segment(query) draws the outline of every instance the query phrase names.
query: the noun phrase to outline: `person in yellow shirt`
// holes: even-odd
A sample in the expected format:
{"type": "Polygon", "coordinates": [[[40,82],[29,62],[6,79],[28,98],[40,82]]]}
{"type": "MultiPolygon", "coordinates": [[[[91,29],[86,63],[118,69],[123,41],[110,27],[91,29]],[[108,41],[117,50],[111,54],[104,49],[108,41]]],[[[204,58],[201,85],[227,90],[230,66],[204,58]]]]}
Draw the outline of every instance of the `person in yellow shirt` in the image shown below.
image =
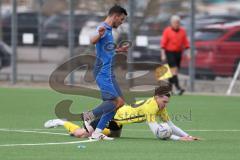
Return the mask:
{"type": "MultiPolygon", "coordinates": [[[[117,111],[113,119],[109,122],[107,127],[104,129],[103,134],[107,136],[114,137],[120,137],[122,129],[122,126],[128,124],[145,122],[146,121],[154,135],[158,136],[157,135],[159,125],[157,122],[156,118],[159,116],[162,121],[167,123],[170,128],[171,128],[172,132],[170,139],[175,140],[180,140],[187,141],[198,140],[199,138],[191,136],[178,127],[174,125],[169,116],[166,108],[169,101],[171,95],[172,87],[170,83],[164,81],[160,81],[160,86],[155,89],[154,96],[145,100],[138,101],[134,104],[130,105],[125,105],[119,109],[117,111]]],[[[58,119],[54,119],[48,121],[44,124],[45,128],[50,128],[59,126],[63,126],[69,131],[70,135],[80,138],[90,137],[92,132],[93,132],[97,125],[99,120],[96,120],[91,123],[86,129],[79,126],[71,122],[58,119]],[[85,131],[88,130],[89,132],[85,131]]]]}

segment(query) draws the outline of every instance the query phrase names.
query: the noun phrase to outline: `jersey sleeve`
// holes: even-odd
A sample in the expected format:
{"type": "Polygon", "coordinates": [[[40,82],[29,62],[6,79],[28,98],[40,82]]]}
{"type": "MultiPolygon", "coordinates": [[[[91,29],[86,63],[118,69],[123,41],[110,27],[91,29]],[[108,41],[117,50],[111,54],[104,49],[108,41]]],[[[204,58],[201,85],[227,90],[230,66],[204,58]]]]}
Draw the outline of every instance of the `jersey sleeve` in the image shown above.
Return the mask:
{"type": "Polygon", "coordinates": [[[160,43],[161,48],[166,49],[166,48],[168,41],[168,32],[167,28],[166,28],[163,33],[162,36],[160,43]]]}

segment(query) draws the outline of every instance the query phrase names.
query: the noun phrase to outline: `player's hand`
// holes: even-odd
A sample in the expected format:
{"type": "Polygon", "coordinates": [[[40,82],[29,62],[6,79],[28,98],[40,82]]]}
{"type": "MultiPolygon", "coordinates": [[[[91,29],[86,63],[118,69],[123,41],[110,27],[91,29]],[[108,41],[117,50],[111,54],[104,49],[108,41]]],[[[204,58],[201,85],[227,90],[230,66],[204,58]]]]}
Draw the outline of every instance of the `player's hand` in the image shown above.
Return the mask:
{"type": "Polygon", "coordinates": [[[182,137],[181,136],[180,141],[193,141],[193,139],[189,136],[184,136],[186,137],[182,137]]]}
{"type": "Polygon", "coordinates": [[[190,138],[194,140],[201,140],[201,138],[192,136],[187,136],[190,138]]]}
{"type": "Polygon", "coordinates": [[[161,61],[164,63],[168,62],[167,61],[166,54],[164,50],[161,50],[161,61]]]}
{"type": "Polygon", "coordinates": [[[128,52],[129,46],[130,45],[123,45],[123,46],[116,48],[116,50],[114,51],[119,52],[128,52]]]}
{"type": "Polygon", "coordinates": [[[98,32],[101,37],[104,35],[106,29],[104,28],[106,27],[101,26],[100,28],[99,26],[98,32]]]}

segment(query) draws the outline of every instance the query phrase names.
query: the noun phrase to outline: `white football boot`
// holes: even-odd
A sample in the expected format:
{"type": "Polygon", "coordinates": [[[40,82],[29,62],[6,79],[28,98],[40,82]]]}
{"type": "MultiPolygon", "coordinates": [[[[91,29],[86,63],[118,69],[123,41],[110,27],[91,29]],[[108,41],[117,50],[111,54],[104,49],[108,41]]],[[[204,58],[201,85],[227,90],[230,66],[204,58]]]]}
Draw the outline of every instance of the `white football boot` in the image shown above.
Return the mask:
{"type": "Polygon", "coordinates": [[[58,126],[63,126],[65,121],[60,119],[51,119],[53,120],[49,120],[44,123],[44,127],[47,128],[54,128],[58,126]]]}
{"type": "Polygon", "coordinates": [[[98,140],[96,141],[101,140],[114,140],[114,138],[109,137],[103,134],[104,133],[99,133],[93,132],[91,136],[92,137],[88,137],[93,140],[98,140]]]}

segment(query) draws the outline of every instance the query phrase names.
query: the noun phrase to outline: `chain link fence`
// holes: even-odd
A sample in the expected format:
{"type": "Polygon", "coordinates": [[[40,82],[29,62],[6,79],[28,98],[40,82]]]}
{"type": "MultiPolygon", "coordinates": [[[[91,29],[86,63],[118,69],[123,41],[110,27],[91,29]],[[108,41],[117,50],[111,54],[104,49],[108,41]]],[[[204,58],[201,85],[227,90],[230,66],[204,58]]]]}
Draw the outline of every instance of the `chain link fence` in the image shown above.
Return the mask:
{"type": "MultiPolygon", "coordinates": [[[[121,27],[113,31],[115,40],[115,44],[119,44],[126,39],[132,43],[131,51],[127,60],[134,62],[141,64],[136,67],[130,67],[131,71],[138,71],[131,76],[135,77],[132,82],[133,89],[136,85],[144,85],[145,89],[150,85],[156,85],[157,82],[154,76],[155,67],[154,63],[161,63],[160,52],[160,43],[163,29],[169,25],[169,20],[172,15],[176,14],[181,17],[181,24],[186,30],[190,39],[190,34],[192,30],[191,20],[191,7],[195,5],[195,10],[192,14],[195,18],[194,25],[194,43],[195,67],[190,69],[196,75],[193,79],[194,88],[194,92],[202,93],[226,94],[236,72],[236,80],[232,85],[231,93],[235,94],[239,94],[240,86],[237,69],[240,61],[240,19],[238,15],[240,11],[239,0],[232,0],[228,1],[220,0],[201,0],[197,1],[173,0],[131,0],[132,6],[129,0],[60,0],[5,0],[0,2],[0,39],[1,37],[0,46],[1,51],[0,58],[0,79],[1,83],[30,83],[48,83],[51,75],[57,68],[74,57],[78,57],[82,55],[95,55],[95,47],[90,44],[89,36],[95,31],[98,24],[106,17],[108,9],[115,4],[120,4],[132,14],[121,27]],[[12,58],[14,49],[14,42],[16,42],[16,60],[12,58]],[[140,78],[135,78],[146,74],[150,71],[152,76],[143,76],[140,78]],[[16,14],[14,14],[14,1],[16,2],[16,14]],[[13,31],[15,24],[16,34],[13,31]]],[[[95,86],[93,82],[85,80],[86,67],[78,68],[66,78],[66,82],[78,85],[84,85],[95,86]]],[[[189,65],[190,61],[183,54],[181,66],[180,83],[189,91],[191,91],[191,80],[189,76],[189,65]]],[[[115,67],[119,76],[120,84],[125,85],[126,75],[130,65],[125,64],[115,67]]],[[[82,58],[81,63],[88,63],[87,59],[82,58]]]]}

